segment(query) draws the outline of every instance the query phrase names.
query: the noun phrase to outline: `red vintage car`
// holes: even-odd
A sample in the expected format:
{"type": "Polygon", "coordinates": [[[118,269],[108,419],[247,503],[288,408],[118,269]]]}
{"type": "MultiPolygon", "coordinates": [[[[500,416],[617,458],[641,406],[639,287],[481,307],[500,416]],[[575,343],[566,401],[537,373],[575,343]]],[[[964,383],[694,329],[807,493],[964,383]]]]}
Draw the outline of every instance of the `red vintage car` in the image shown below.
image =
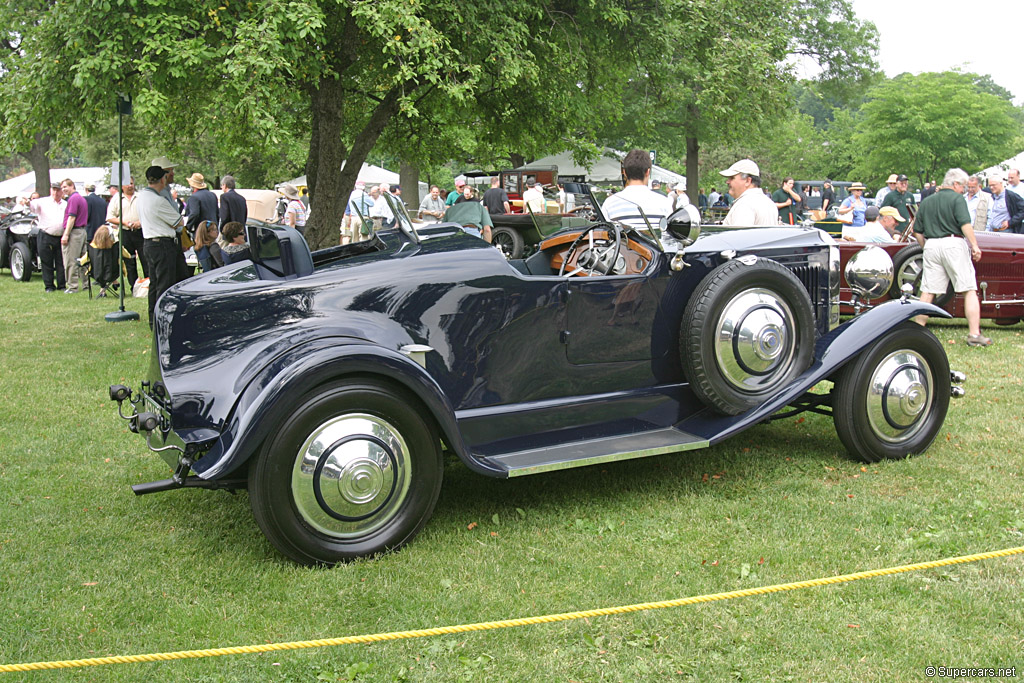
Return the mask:
{"type": "MultiPolygon", "coordinates": [[[[983,232],[975,234],[983,257],[975,264],[982,317],[990,319],[1001,325],[1015,324],[1024,318],[1024,234],[983,232]]],[[[870,303],[877,304],[893,298],[899,298],[902,284],[909,283],[914,286],[914,296],[919,296],[923,265],[922,249],[914,240],[908,242],[873,244],[885,250],[892,259],[894,268],[893,283],[888,292],[870,303]]],[[[935,304],[946,309],[955,317],[964,317],[963,297],[955,294],[951,285],[944,295],[936,297],[935,304]]],[[[870,244],[837,240],[841,254],[841,272],[845,273],[846,262],[855,254],[870,244]]],[[[841,302],[850,302],[852,294],[843,274],[841,302]]],[[[853,307],[846,303],[841,306],[841,313],[853,314],[853,307]]]]}

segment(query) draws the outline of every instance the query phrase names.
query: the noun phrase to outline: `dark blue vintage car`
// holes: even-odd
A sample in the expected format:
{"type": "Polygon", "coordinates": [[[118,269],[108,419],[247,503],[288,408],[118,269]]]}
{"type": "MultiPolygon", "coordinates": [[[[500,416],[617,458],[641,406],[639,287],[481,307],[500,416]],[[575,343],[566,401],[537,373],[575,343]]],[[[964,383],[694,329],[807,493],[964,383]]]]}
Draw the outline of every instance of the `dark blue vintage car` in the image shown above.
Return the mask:
{"type": "MultiPolygon", "coordinates": [[[[808,228],[713,229],[702,233],[693,207],[679,210],[658,228],[639,231],[604,221],[550,235],[526,260],[507,260],[501,252],[452,223],[418,227],[396,206],[400,224],[368,241],[311,252],[299,234],[286,226],[248,225],[252,259],[191,278],[168,290],[157,304],[152,372],[140,389],[110,387],[123,415],[174,470],[173,478],[132,487],[139,494],[185,487],[248,488],[255,520],[277,549],[298,563],[330,564],[399,547],[413,538],[430,517],[441,487],[443,449],[455,453],[472,471],[502,478],[708,447],[775,416],[806,410],[832,412],[839,437],[854,457],[867,461],[904,457],[928,449],[944,421],[951,395],[959,394],[941,343],[909,318],[920,313],[948,317],[942,309],[908,300],[888,302],[839,325],[839,251],[826,233],[808,228]],[[834,382],[831,393],[809,393],[822,379],[834,382]]],[[[878,274],[869,267],[859,274],[868,282],[878,274]]]]}

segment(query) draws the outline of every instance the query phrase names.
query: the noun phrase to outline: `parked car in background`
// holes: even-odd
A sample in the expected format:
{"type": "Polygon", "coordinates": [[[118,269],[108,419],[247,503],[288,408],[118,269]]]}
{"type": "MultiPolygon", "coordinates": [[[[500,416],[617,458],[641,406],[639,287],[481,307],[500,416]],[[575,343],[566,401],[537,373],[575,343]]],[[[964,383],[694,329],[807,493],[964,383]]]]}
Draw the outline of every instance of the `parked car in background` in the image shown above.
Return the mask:
{"type": "Polygon", "coordinates": [[[0,216],[0,268],[9,267],[14,280],[29,282],[33,272],[40,272],[40,264],[37,251],[38,239],[37,218],[33,213],[13,211],[0,216]]]}
{"type": "MultiPolygon", "coordinates": [[[[908,300],[879,305],[840,325],[840,253],[833,240],[816,228],[798,227],[701,230],[695,207],[685,206],[651,231],[603,221],[597,201],[590,199],[596,220],[551,234],[527,259],[512,259],[450,222],[417,227],[394,202],[398,225],[365,241],[310,253],[306,242],[288,226],[250,223],[251,258],[178,283],[156,302],[150,374],[138,388],[109,387],[123,417],[170,466],[173,477],[132,487],[138,495],[181,488],[247,488],[255,521],[278,551],[299,563],[328,565],[401,547],[423,529],[438,498],[443,473],[442,446],[479,475],[506,478],[709,447],[767,420],[809,410],[832,413],[839,438],[853,457],[866,461],[897,459],[927,450],[943,423],[954,388],[944,348],[929,330],[909,321],[916,314],[949,316],[940,308],[908,300]],[[830,393],[811,393],[824,379],[832,383],[830,393]]],[[[880,287],[873,268],[857,271],[855,262],[850,275],[855,286],[880,287]]]]}
{"type": "MultiPolygon", "coordinates": [[[[975,235],[983,257],[975,266],[982,316],[1004,326],[1014,324],[1024,318],[1024,235],[1011,233],[981,232],[975,235]]],[[[903,284],[910,284],[913,288],[913,297],[919,296],[923,267],[923,250],[914,239],[908,242],[877,244],[892,258],[894,273],[892,286],[871,301],[877,303],[899,298],[903,284]]],[[[963,297],[954,293],[951,285],[944,294],[936,297],[934,303],[947,311],[954,317],[965,317],[963,297]]],[[[841,264],[844,268],[852,256],[868,245],[863,243],[840,241],[841,264]]],[[[843,301],[849,301],[853,291],[843,277],[843,301]]],[[[844,304],[842,313],[852,313],[854,309],[844,304]]]]}

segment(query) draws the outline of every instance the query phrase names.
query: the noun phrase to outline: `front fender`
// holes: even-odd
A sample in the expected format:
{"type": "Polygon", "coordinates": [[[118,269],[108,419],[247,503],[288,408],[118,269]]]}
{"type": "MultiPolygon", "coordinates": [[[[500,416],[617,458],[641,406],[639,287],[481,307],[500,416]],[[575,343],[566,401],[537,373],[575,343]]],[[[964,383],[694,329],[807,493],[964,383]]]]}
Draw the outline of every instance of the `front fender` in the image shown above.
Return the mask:
{"type": "Polygon", "coordinates": [[[425,369],[404,354],[359,340],[348,341],[336,337],[319,340],[298,346],[277,357],[257,374],[245,388],[214,446],[192,465],[192,470],[202,479],[216,479],[226,476],[244,464],[255,452],[280,421],[305,393],[325,382],[353,374],[381,376],[400,384],[418,397],[435,418],[445,440],[465,461],[466,450],[456,425],[453,408],[445,394],[425,369]]]}
{"type": "Polygon", "coordinates": [[[713,445],[753,425],[761,422],[800,397],[819,382],[828,378],[872,343],[884,332],[918,315],[952,318],[950,313],[934,305],[910,300],[899,300],[885,303],[864,312],[821,337],[815,344],[814,360],[808,369],[766,403],[740,415],[708,418],[703,412],[682,422],[677,427],[691,433],[703,436],[713,445]]]}

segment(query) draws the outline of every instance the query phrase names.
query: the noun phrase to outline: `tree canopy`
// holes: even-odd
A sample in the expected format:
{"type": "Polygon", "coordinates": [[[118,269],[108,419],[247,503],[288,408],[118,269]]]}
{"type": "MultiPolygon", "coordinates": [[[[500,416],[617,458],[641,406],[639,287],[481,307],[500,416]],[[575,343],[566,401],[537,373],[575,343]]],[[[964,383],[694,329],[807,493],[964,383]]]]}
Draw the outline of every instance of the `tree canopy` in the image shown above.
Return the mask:
{"type": "Polygon", "coordinates": [[[875,86],[867,94],[867,100],[860,110],[861,116],[854,139],[855,147],[860,150],[859,160],[853,171],[866,181],[880,184],[893,171],[916,177],[919,182],[941,179],[946,170],[955,166],[974,172],[1019,152],[1022,141],[1022,130],[1007,92],[994,94],[991,80],[967,73],[944,72],[915,75],[904,74],[875,86]]]}

